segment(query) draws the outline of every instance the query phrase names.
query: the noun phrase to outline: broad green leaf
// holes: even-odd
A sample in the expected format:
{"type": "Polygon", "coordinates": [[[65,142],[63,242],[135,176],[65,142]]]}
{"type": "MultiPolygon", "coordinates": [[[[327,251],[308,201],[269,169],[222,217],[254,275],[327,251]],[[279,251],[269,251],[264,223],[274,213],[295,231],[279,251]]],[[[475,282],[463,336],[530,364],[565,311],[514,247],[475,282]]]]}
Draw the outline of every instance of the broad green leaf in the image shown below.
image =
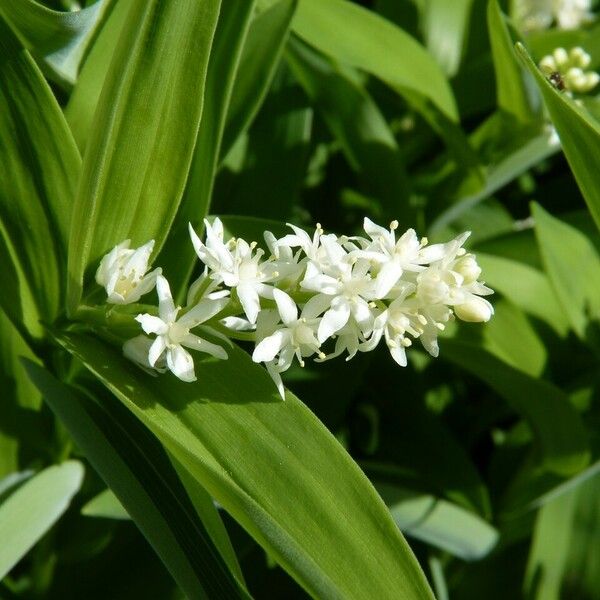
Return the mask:
{"type": "Polygon", "coordinates": [[[535,223],[535,232],[545,268],[560,304],[574,331],[581,337],[585,337],[588,321],[600,319],[600,256],[589,239],[577,229],[552,216],[534,201],[532,205],[532,213],[535,223]]]}
{"type": "Polygon", "coordinates": [[[86,503],[81,509],[81,513],[86,516],[112,519],[117,520],[129,520],[132,518],[112,491],[108,488],[101,492],[86,503]]]}
{"type": "Polygon", "coordinates": [[[300,0],[292,25],[293,31],[308,43],[336,60],[361,69],[377,77],[402,95],[406,90],[429,100],[451,121],[458,121],[457,110],[450,86],[436,62],[415,39],[379,15],[347,0],[300,0]]]}
{"type": "Polygon", "coordinates": [[[596,158],[600,152],[600,123],[591,116],[586,109],[577,105],[575,101],[555,88],[533,62],[522,45],[517,43],[516,49],[518,54],[528,69],[533,75],[540,90],[551,119],[560,138],[562,148],[584,198],[597,225],[600,229],[600,187],[597,180],[598,167],[596,158]]]}
{"type": "Polygon", "coordinates": [[[486,521],[476,514],[445,500],[428,495],[418,494],[384,482],[376,482],[375,486],[388,506],[397,525],[406,535],[423,541],[462,559],[468,561],[481,559],[493,549],[499,538],[498,531],[486,521]]]}
{"type": "Polygon", "coordinates": [[[486,282],[491,288],[500,293],[525,312],[544,321],[562,337],[566,335],[569,327],[569,323],[547,276],[539,270],[518,261],[494,255],[477,252],[477,260],[483,271],[483,276],[486,282]]]}
{"type": "Polygon", "coordinates": [[[169,376],[151,378],[132,364],[124,364],[119,352],[92,338],[65,332],[58,338],[65,348],[76,356],[131,410],[143,421],[198,482],[313,596],[324,598],[433,598],[417,562],[380,499],[364,475],[333,437],[304,405],[291,394],[282,402],[265,371],[252,363],[249,355],[234,347],[228,349],[229,357],[227,361],[196,360],[197,383],[186,384],[169,376]]]}
{"type": "Polygon", "coordinates": [[[211,49],[204,91],[204,101],[197,139],[185,189],[177,215],[160,261],[167,271],[172,288],[180,291],[180,298],[191,274],[196,256],[189,239],[188,226],[189,222],[198,229],[206,215],[210,205],[228,106],[244,40],[246,36],[254,4],[254,0],[243,3],[243,8],[234,3],[226,3],[221,8],[211,49]]]}
{"type": "Polygon", "coordinates": [[[16,325],[21,325],[17,319],[22,318],[30,334],[37,336],[41,335],[38,319],[53,320],[62,308],[62,296],[61,283],[72,202],[80,169],[80,159],[75,145],[56,100],[28,52],[23,49],[5,24],[0,20],[0,233],[3,240],[1,245],[3,264],[9,258],[7,269],[13,264],[12,285],[17,284],[17,290],[5,290],[0,297],[7,313],[16,325]]]}
{"type": "Polygon", "coordinates": [[[397,219],[407,224],[415,221],[409,206],[408,182],[403,159],[393,134],[379,109],[367,92],[328,60],[295,39],[291,39],[287,47],[286,57],[292,71],[326,122],[332,134],[340,144],[350,165],[363,179],[367,190],[382,203],[384,219],[397,219]]]}
{"type": "Polygon", "coordinates": [[[48,467],[25,483],[0,504],[0,576],[0,581],[52,526],[68,508],[72,498],[80,488],[84,473],[83,465],[76,461],[68,461],[62,464],[48,467]]]}
{"type": "Polygon", "coordinates": [[[524,70],[517,60],[514,54],[514,43],[505,18],[499,7],[497,0],[488,0],[487,21],[490,38],[496,83],[498,108],[514,115],[520,121],[528,121],[537,116],[539,112],[539,99],[533,88],[529,74],[524,70]]]}
{"type": "Polygon", "coordinates": [[[541,471],[528,461],[518,471],[503,495],[500,507],[501,517],[506,519],[517,516],[541,507],[563,495],[572,491],[590,479],[600,474],[600,461],[596,460],[589,466],[574,476],[566,479],[555,474],[541,471]]]}
{"type": "Polygon", "coordinates": [[[71,84],[76,81],[80,64],[91,41],[97,26],[111,9],[114,0],[98,0],[88,7],[76,11],[62,12],[51,10],[34,0],[0,0],[0,11],[19,37],[34,55],[43,57],[53,72],[61,79],[71,84]]]}
{"type": "Polygon", "coordinates": [[[260,108],[277,68],[289,33],[290,23],[297,4],[297,0],[280,0],[271,6],[257,13],[252,20],[244,43],[227,113],[227,119],[223,136],[221,151],[221,159],[227,154],[240,134],[245,131],[260,108]]]}
{"type": "Polygon", "coordinates": [[[21,459],[26,464],[26,457],[33,451],[37,455],[47,453],[48,435],[44,431],[43,419],[39,412],[41,398],[38,391],[29,380],[19,360],[20,355],[35,361],[34,354],[2,310],[0,310],[0,388],[2,392],[0,402],[0,478],[19,469],[21,459]]]}
{"type": "Polygon", "coordinates": [[[453,77],[458,71],[466,42],[465,38],[468,28],[473,0],[454,0],[450,2],[446,0],[430,0],[423,5],[423,33],[428,50],[432,54],[448,76],[453,77]]]}
{"type": "MultiPolygon", "coordinates": [[[[200,522],[164,451],[153,436],[126,410],[110,395],[97,402],[75,392],[57,380],[45,370],[29,361],[25,366],[31,378],[39,388],[47,402],[92,464],[117,496],[188,597],[245,597],[245,594],[230,572],[215,546],[215,538],[227,541],[225,532],[211,500],[206,493],[200,522]]],[[[233,557],[230,547],[226,552],[233,557]]]]}
{"type": "Polygon", "coordinates": [[[577,598],[594,597],[600,588],[600,573],[599,550],[597,542],[600,532],[600,512],[598,508],[600,501],[600,477],[596,476],[586,482],[576,490],[576,506],[572,522],[571,541],[567,558],[564,581],[562,591],[565,597],[577,598]]]}
{"type": "Polygon", "coordinates": [[[539,460],[543,468],[562,475],[572,475],[586,466],[589,460],[588,437],[578,414],[570,403],[567,395],[547,381],[535,379],[509,366],[475,344],[445,338],[442,343],[441,355],[484,381],[498,394],[505,399],[510,406],[528,422],[535,436],[539,460]]]}
{"type": "Polygon", "coordinates": [[[110,68],[95,115],[93,129],[86,149],[81,180],[75,204],[69,249],[67,310],[72,313],[79,304],[86,272],[93,269],[103,254],[125,239],[131,239],[134,247],[155,238],[157,253],[163,243],[176,212],[185,185],[202,111],[204,85],[209,55],[220,6],[220,0],[193,1],[134,0],[110,68]]]}
{"type": "Polygon", "coordinates": [[[568,555],[571,545],[572,521],[576,506],[576,493],[568,493],[542,507],[537,516],[527,568],[525,583],[526,592],[538,600],[557,600],[561,597],[560,590],[568,555]]]}
{"type": "Polygon", "coordinates": [[[102,24],[90,48],[70,96],[64,112],[76,142],[81,152],[84,152],[92,126],[95,112],[109,68],[129,11],[134,4],[131,2],[117,2],[102,24]]]}
{"type": "Polygon", "coordinates": [[[499,300],[494,303],[495,315],[485,327],[483,333],[483,341],[484,347],[507,364],[535,378],[542,374],[547,360],[547,352],[544,344],[522,311],[515,305],[505,300],[499,300]]]}

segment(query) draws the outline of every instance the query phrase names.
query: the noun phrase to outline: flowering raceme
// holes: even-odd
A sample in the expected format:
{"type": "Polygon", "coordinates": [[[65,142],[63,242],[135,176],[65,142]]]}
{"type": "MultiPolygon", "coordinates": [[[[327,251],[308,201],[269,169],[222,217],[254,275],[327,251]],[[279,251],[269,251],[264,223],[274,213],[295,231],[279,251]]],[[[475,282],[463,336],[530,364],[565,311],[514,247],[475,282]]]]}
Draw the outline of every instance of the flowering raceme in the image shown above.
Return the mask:
{"type": "MultiPolygon", "coordinates": [[[[190,225],[190,234],[195,251],[205,268],[203,273],[189,288],[186,308],[175,307],[168,282],[158,269],[146,276],[152,241],[136,251],[128,250],[129,243],[120,244],[103,259],[97,280],[107,288],[108,302],[114,302],[114,281],[124,277],[127,290],[135,283],[146,293],[156,284],[159,301],[158,308],[136,317],[146,335],[140,335],[124,343],[124,355],[148,370],[171,372],[184,381],[195,381],[193,358],[187,350],[199,350],[220,359],[227,359],[227,353],[219,344],[206,340],[206,336],[228,343],[230,339],[253,339],[255,344],[252,360],[264,364],[283,398],[284,391],[281,375],[296,359],[304,367],[306,357],[314,357],[317,363],[345,354],[348,361],[359,352],[371,351],[384,339],[393,359],[401,366],[407,365],[406,350],[418,338],[429,355],[438,356],[437,336],[454,317],[471,322],[486,322],[493,316],[493,306],[483,297],[494,292],[479,281],[481,270],[474,256],[462,248],[470,233],[464,233],[446,243],[429,245],[426,238],[419,239],[412,228],[397,238],[395,221],[386,229],[364,218],[365,236],[339,236],[325,233],[318,223],[313,235],[291,224],[292,233],[278,239],[270,231],[264,234],[269,256],[255,244],[235,237],[225,241],[223,224],[217,217],[212,224],[205,220],[206,239],[203,243],[190,225]],[[145,257],[132,276],[128,269],[127,258],[137,254],[145,257]],[[125,249],[132,254],[118,260],[125,249]]],[[[126,303],[138,300],[138,291],[122,297],[126,303]]]]}

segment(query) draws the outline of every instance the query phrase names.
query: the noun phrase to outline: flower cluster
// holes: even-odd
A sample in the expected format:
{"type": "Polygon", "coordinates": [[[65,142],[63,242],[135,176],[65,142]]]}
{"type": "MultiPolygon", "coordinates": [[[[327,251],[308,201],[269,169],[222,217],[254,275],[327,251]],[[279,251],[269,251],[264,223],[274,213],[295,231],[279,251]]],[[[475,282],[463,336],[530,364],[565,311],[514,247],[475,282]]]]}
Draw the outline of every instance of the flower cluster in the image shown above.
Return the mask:
{"type": "Polygon", "coordinates": [[[525,31],[533,31],[546,29],[555,24],[559,29],[568,30],[576,29],[589,22],[593,19],[592,9],[592,0],[515,0],[515,16],[525,31]]]}
{"type": "MultiPolygon", "coordinates": [[[[205,266],[203,274],[190,287],[185,308],[175,307],[168,283],[158,269],[148,276],[148,244],[142,248],[146,263],[130,266],[128,243],[119,245],[103,260],[97,274],[97,281],[107,289],[108,301],[114,303],[115,279],[119,290],[150,290],[148,280],[155,281],[159,300],[157,314],[139,314],[136,319],[146,333],[124,343],[124,355],[145,367],[161,371],[168,369],[185,382],[195,380],[194,365],[189,349],[201,351],[224,360],[228,355],[221,346],[205,339],[207,334],[223,341],[239,338],[254,340],[253,360],[266,366],[282,397],[284,393],[281,375],[296,359],[302,367],[306,358],[313,357],[319,362],[345,354],[348,361],[359,352],[371,351],[384,339],[394,360],[401,366],[407,365],[406,350],[417,338],[432,356],[438,356],[437,335],[454,316],[469,322],[486,322],[493,316],[493,307],[483,296],[493,293],[479,279],[481,271],[474,256],[462,247],[470,233],[465,233],[446,243],[429,245],[426,238],[419,239],[412,228],[397,237],[395,220],[387,230],[365,217],[364,226],[365,236],[338,236],[324,232],[319,223],[312,235],[292,224],[290,234],[277,238],[268,231],[264,236],[269,255],[254,242],[233,238],[225,242],[223,225],[217,217],[212,224],[206,221],[206,239],[203,243],[190,225],[190,234],[196,254],[205,266]]],[[[137,302],[139,292],[119,295],[120,303],[137,302]]]]}
{"type": "Polygon", "coordinates": [[[552,77],[559,76],[565,89],[571,92],[586,93],[590,91],[600,83],[600,75],[593,71],[585,71],[589,66],[591,62],[591,56],[580,47],[574,47],[568,52],[563,47],[558,47],[553,51],[551,55],[544,56],[538,66],[552,77]]]}

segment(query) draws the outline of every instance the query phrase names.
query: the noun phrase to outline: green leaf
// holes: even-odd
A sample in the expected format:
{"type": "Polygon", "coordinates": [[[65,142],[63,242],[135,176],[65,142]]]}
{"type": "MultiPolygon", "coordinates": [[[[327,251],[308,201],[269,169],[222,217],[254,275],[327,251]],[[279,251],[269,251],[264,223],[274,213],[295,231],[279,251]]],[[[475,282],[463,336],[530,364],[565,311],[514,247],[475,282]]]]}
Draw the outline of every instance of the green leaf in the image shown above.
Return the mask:
{"type": "Polygon", "coordinates": [[[80,488],[84,473],[83,465],[76,461],[68,461],[62,464],[46,468],[21,486],[0,504],[0,563],[0,581],[52,526],[68,508],[72,498],[80,488]]]}
{"type": "Polygon", "coordinates": [[[545,380],[535,379],[511,367],[477,345],[457,340],[444,339],[440,354],[450,361],[460,366],[485,382],[528,422],[534,434],[537,444],[538,457],[543,468],[562,475],[572,475],[586,466],[589,460],[588,436],[579,416],[566,395],[561,390],[545,380]]]}
{"type": "Polygon", "coordinates": [[[132,2],[117,2],[102,24],[90,47],[85,61],[73,88],[64,112],[79,149],[83,153],[87,144],[94,119],[94,115],[110,65],[128,14],[133,4],[132,2]]]}
{"type": "Polygon", "coordinates": [[[132,518],[112,491],[108,488],[101,492],[86,503],[81,509],[81,513],[86,516],[112,519],[117,520],[129,520],[132,518]]]}
{"type": "Polygon", "coordinates": [[[27,456],[33,449],[44,456],[47,452],[48,435],[43,434],[44,422],[38,411],[41,405],[41,398],[38,391],[29,380],[19,360],[20,355],[35,360],[34,354],[0,308],[0,389],[2,389],[2,398],[0,402],[0,478],[20,468],[20,457],[27,456]]]}
{"type": "Polygon", "coordinates": [[[5,290],[0,298],[5,302],[4,308],[18,327],[21,318],[32,336],[41,336],[38,320],[52,321],[62,308],[61,280],[73,198],[80,169],[80,158],[58,104],[36,65],[4,23],[0,20],[0,229],[3,264],[8,259],[14,270],[10,277],[16,279],[16,289],[5,290]]]}
{"type": "Polygon", "coordinates": [[[561,306],[573,329],[580,337],[584,338],[589,320],[600,319],[600,256],[589,239],[577,229],[552,216],[534,201],[531,205],[535,226],[535,232],[545,268],[561,306]]]}
{"type": "Polygon", "coordinates": [[[496,0],[488,0],[487,19],[496,80],[497,98],[498,107],[513,115],[518,119],[525,122],[534,119],[539,113],[539,99],[533,88],[530,76],[521,66],[514,55],[514,43],[505,18],[496,0]]]}
{"type": "Polygon", "coordinates": [[[300,0],[292,25],[293,31],[311,45],[339,61],[363,70],[377,77],[401,95],[408,91],[430,100],[450,121],[458,121],[458,115],[452,91],[442,71],[435,61],[415,39],[385,19],[375,13],[346,0],[300,0]]]}
{"type": "Polygon", "coordinates": [[[281,401],[265,371],[253,363],[248,355],[235,347],[228,349],[229,357],[227,361],[196,360],[197,383],[186,384],[170,376],[151,378],[133,365],[124,363],[119,352],[92,338],[64,332],[58,338],[62,345],[81,360],[120,400],[142,420],[200,484],[313,596],[332,598],[432,598],[431,592],[417,562],[380,499],[364,475],[333,437],[306,407],[291,394],[281,401]]]}
{"type": "Polygon", "coordinates": [[[428,50],[432,54],[448,76],[452,77],[458,72],[464,48],[466,44],[465,35],[468,29],[473,0],[454,0],[450,3],[446,0],[429,0],[423,7],[423,33],[428,50]]]}
{"type": "Polygon", "coordinates": [[[183,197],[169,237],[160,261],[167,271],[172,288],[182,294],[192,272],[196,257],[192,246],[189,242],[188,226],[190,222],[198,229],[210,206],[228,105],[230,100],[233,83],[254,5],[254,1],[246,1],[241,10],[238,4],[225,4],[221,9],[212,45],[206,78],[203,109],[195,148],[183,197]]]}
{"type": "Polygon", "coordinates": [[[384,482],[375,482],[375,486],[388,506],[397,525],[406,535],[423,541],[462,559],[469,561],[481,559],[493,549],[499,539],[499,533],[494,527],[477,515],[451,502],[428,495],[418,494],[384,482]]]}
{"type": "Polygon", "coordinates": [[[287,47],[286,57],[291,70],[321,114],[332,134],[339,142],[351,167],[360,174],[367,188],[381,203],[384,209],[382,218],[398,219],[409,224],[415,220],[408,203],[409,198],[408,183],[404,162],[393,134],[379,109],[367,92],[328,60],[295,39],[291,39],[287,47]]]}
{"type": "MultiPolygon", "coordinates": [[[[483,333],[484,347],[507,364],[535,378],[542,374],[547,360],[547,351],[543,343],[523,312],[513,304],[505,300],[495,301],[494,307],[495,315],[485,327],[483,333]]],[[[518,285],[515,281],[512,285],[518,285]]]]}
{"type": "Polygon", "coordinates": [[[230,597],[234,598],[247,596],[228,569],[215,546],[216,540],[221,539],[220,547],[226,556],[233,557],[232,550],[222,544],[228,542],[223,526],[210,498],[205,494],[203,510],[198,519],[181,483],[161,446],[137,420],[112,397],[108,395],[97,402],[75,392],[57,380],[44,369],[28,361],[25,365],[31,378],[43,394],[45,399],[92,464],[117,496],[185,593],[191,598],[230,597]]]}
{"type": "Polygon", "coordinates": [[[527,568],[525,583],[526,592],[540,600],[549,600],[561,598],[560,590],[571,542],[572,521],[576,506],[576,493],[568,493],[542,507],[537,516],[527,568]]]}
{"type": "Polygon", "coordinates": [[[228,108],[226,125],[223,134],[221,153],[222,158],[227,154],[240,134],[246,130],[261,106],[280,61],[285,43],[288,37],[291,20],[296,8],[297,0],[280,0],[269,7],[255,14],[243,46],[242,52],[228,108]]]}
{"type": "Polygon", "coordinates": [[[165,2],[154,0],[135,0],[130,11],[104,86],[84,159],[82,176],[75,205],[69,248],[69,267],[67,309],[72,313],[80,302],[84,277],[88,268],[93,269],[102,255],[124,239],[131,239],[134,247],[155,238],[157,253],[163,243],[176,212],[185,185],[202,111],[204,85],[209,55],[220,6],[220,0],[165,2]]]}
{"type": "Polygon", "coordinates": [[[558,333],[561,337],[565,336],[569,328],[569,323],[547,276],[539,270],[518,261],[494,255],[477,252],[477,260],[482,269],[486,283],[493,289],[501,294],[525,312],[544,321],[558,333]]]}
{"type": "Polygon", "coordinates": [[[72,84],[76,81],[79,68],[97,27],[110,11],[114,0],[98,0],[90,6],[76,11],[61,12],[49,9],[33,0],[0,0],[0,11],[28,49],[37,56],[42,56],[53,73],[60,79],[72,84]]]}
{"type": "Polygon", "coordinates": [[[551,84],[533,62],[522,45],[517,43],[516,50],[521,59],[532,74],[540,90],[551,119],[560,138],[562,148],[584,198],[597,225],[600,229],[600,188],[597,181],[598,166],[596,158],[600,152],[600,124],[590,115],[586,109],[577,105],[574,100],[562,93],[551,84]]]}

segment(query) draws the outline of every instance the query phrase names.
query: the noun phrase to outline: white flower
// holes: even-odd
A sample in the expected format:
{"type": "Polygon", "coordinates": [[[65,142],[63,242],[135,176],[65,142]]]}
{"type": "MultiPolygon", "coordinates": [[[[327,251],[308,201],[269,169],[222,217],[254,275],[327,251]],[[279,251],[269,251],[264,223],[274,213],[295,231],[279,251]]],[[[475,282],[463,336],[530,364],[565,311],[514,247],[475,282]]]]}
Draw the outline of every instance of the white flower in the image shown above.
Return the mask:
{"type": "Polygon", "coordinates": [[[406,366],[407,362],[405,348],[410,346],[413,342],[405,335],[409,334],[416,338],[423,332],[424,319],[418,312],[414,304],[412,306],[405,301],[414,292],[415,286],[408,283],[397,298],[391,302],[387,309],[381,312],[375,319],[372,335],[369,340],[360,346],[361,351],[369,351],[375,348],[383,336],[394,360],[401,366],[406,366]]]}
{"type": "Polygon", "coordinates": [[[335,275],[337,271],[338,262],[344,258],[347,254],[343,248],[341,242],[335,234],[325,234],[320,223],[317,223],[312,239],[305,230],[288,223],[287,225],[293,229],[294,234],[289,234],[280,239],[276,243],[277,247],[281,249],[287,248],[289,249],[297,247],[301,249],[305,256],[299,263],[303,267],[308,263],[312,264],[314,268],[324,273],[335,275]]]}
{"type": "Polygon", "coordinates": [[[370,263],[366,260],[351,258],[346,255],[336,263],[337,277],[320,272],[313,263],[309,262],[301,288],[318,293],[307,302],[306,308],[310,305],[310,310],[316,315],[324,313],[319,325],[317,336],[320,344],[343,328],[352,316],[364,335],[369,335],[372,329],[373,315],[369,301],[376,299],[375,284],[369,272],[370,263]]]}
{"type": "Polygon", "coordinates": [[[366,258],[379,265],[379,271],[376,276],[376,295],[380,298],[385,297],[396,284],[402,275],[404,271],[420,271],[424,269],[424,265],[443,257],[444,248],[442,244],[427,246],[427,238],[419,240],[414,230],[409,228],[397,241],[395,231],[399,225],[397,221],[391,222],[389,231],[365,218],[364,223],[364,229],[372,241],[362,250],[358,251],[352,254],[366,258]]]}
{"type": "Polygon", "coordinates": [[[181,317],[177,319],[180,308],[175,307],[168,282],[162,275],[158,275],[156,283],[159,300],[158,317],[146,313],[138,315],[136,319],[147,334],[157,334],[148,351],[148,364],[154,368],[164,356],[169,370],[180,379],[187,382],[195,381],[194,365],[192,357],[185,348],[201,351],[221,359],[227,359],[227,354],[223,348],[200,337],[190,332],[190,330],[213,317],[221,311],[228,302],[227,298],[204,298],[181,317]]]}
{"type": "Polygon", "coordinates": [[[273,294],[277,307],[278,314],[274,311],[266,311],[265,320],[261,319],[257,328],[257,343],[251,359],[255,362],[263,362],[272,367],[268,369],[282,395],[279,374],[290,367],[295,355],[301,366],[305,366],[303,358],[318,353],[320,357],[325,357],[319,350],[320,343],[315,335],[319,320],[309,307],[304,309],[300,318],[298,314],[298,309],[295,303],[289,295],[278,289],[274,289],[273,294]],[[274,317],[282,320],[281,324],[274,323],[274,317]]]}
{"type": "Polygon", "coordinates": [[[249,244],[242,239],[231,239],[225,244],[223,240],[223,224],[217,217],[212,224],[205,220],[206,232],[206,245],[202,243],[190,224],[189,230],[193,245],[199,258],[211,271],[210,277],[216,281],[224,283],[227,287],[236,288],[237,295],[246,315],[251,323],[255,323],[260,309],[260,302],[259,297],[272,298],[272,287],[264,284],[278,275],[270,263],[260,263],[263,253],[261,249],[256,249],[256,243],[249,244]]]}
{"type": "Polygon", "coordinates": [[[158,268],[151,272],[147,273],[149,267],[148,263],[155,243],[153,239],[138,249],[130,249],[130,240],[126,240],[113,248],[101,261],[95,277],[98,284],[105,288],[107,293],[107,302],[114,304],[128,304],[137,302],[140,297],[153,289],[156,282],[156,278],[162,271],[158,268]]]}
{"type": "Polygon", "coordinates": [[[547,29],[554,23],[561,29],[566,30],[575,29],[591,21],[593,17],[591,10],[592,0],[516,0],[515,13],[516,18],[521,24],[524,30],[531,31],[547,29]]]}

